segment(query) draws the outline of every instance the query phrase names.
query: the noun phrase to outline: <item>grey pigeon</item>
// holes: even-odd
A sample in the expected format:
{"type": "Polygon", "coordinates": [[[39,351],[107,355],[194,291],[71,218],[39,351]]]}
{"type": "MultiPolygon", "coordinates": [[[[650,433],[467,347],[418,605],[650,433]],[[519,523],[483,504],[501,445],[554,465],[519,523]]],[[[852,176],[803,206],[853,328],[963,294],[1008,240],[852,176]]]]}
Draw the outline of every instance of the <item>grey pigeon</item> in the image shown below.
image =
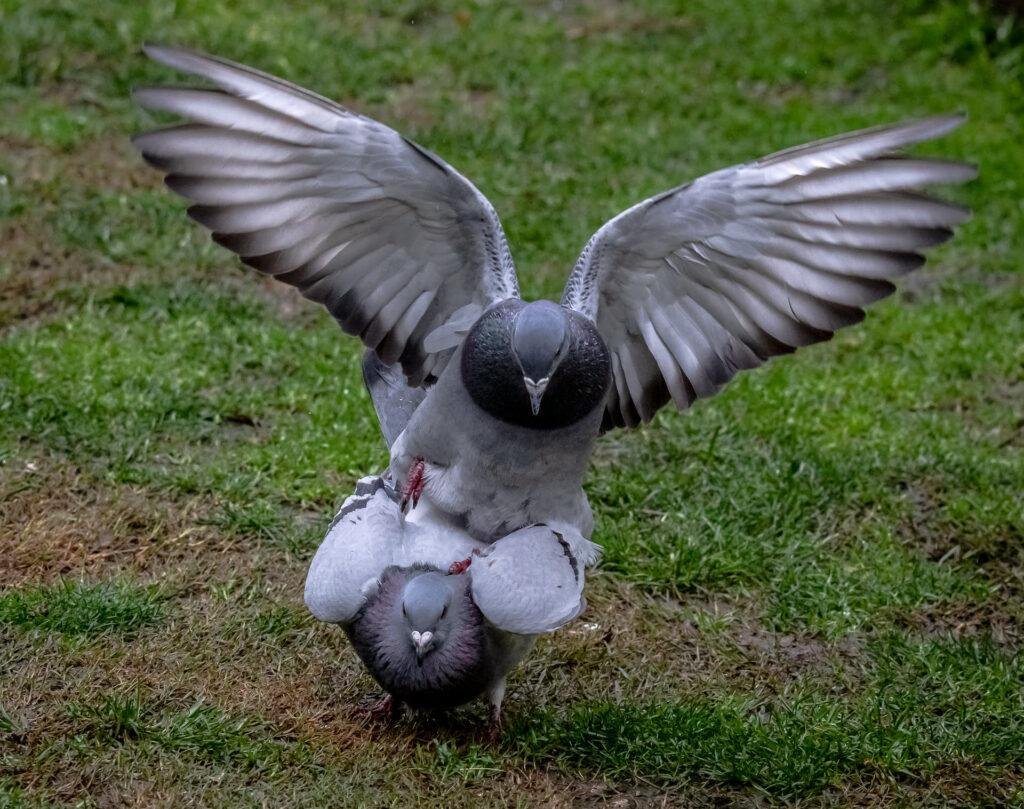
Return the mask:
{"type": "Polygon", "coordinates": [[[738,372],[820,340],[863,318],[863,307],[893,292],[893,280],[922,265],[922,251],[948,239],[969,210],[919,191],[933,184],[967,182],[976,169],[958,162],[903,155],[903,149],[947,133],[963,122],[963,115],[941,116],[856,132],[798,147],[713,173],[639,203],[605,223],[590,239],[570,276],[560,304],[521,301],[510,253],[495,210],[471,183],[443,160],[387,127],[282,80],[218,58],[173,48],[147,47],[155,60],[213,83],[215,89],[156,88],[135,92],[143,107],[184,116],[190,123],[141,135],[134,140],[148,161],[166,172],[169,186],[195,203],[188,212],[252,267],[298,287],[304,296],[324,304],[347,332],[356,335],[388,365],[398,362],[411,388],[430,388],[392,449],[390,470],[413,506],[422,497],[485,542],[527,524],[552,520],[570,523],[589,536],[593,520],[581,484],[593,444],[601,429],[645,423],[670,399],[681,409],[716,392],[738,372]]]}
{"type": "Polygon", "coordinates": [[[404,703],[415,708],[444,709],[484,696],[489,700],[492,728],[498,727],[507,674],[528,654],[538,634],[556,629],[576,617],[583,608],[584,568],[596,559],[596,547],[579,536],[571,526],[537,525],[523,528],[490,544],[481,543],[448,522],[447,517],[426,505],[407,517],[402,513],[398,496],[382,477],[373,477],[360,480],[355,494],[345,502],[311,564],[306,581],[305,602],[316,619],[342,625],[362,661],[388,695],[380,707],[391,713],[404,703]]]}

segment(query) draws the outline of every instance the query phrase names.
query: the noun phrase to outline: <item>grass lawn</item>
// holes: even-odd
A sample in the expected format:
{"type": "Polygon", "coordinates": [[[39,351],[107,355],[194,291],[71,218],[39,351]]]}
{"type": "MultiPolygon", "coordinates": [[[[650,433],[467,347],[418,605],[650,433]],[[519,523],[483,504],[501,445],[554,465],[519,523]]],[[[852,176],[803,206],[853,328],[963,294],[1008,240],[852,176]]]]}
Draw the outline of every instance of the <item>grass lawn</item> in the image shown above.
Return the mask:
{"type": "Polygon", "coordinates": [[[1024,805],[1024,87],[1024,23],[951,1],[538,2],[519,5],[459,0],[265,2],[0,0],[0,786],[0,806],[718,805],[1024,805]],[[976,215],[899,293],[835,339],[741,376],[723,394],[684,413],[663,412],[648,429],[602,438],[587,485],[605,552],[582,620],[546,639],[510,682],[507,733],[496,748],[478,742],[479,704],[441,718],[413,717],[388,730],[366,722],[358,709],[378,695],[338,628],[316,624],[300,603],[305,569],[330,517],[357,477],[384,464],[385,452],[358,371],[358,348],[322,310],[244,269],[185,218],[182,205],[132,151],[127,137],[155,122],[129,104],[129,88],[172,78],[139,54],[145,39],[193,46],[273,71],[389,123],[445,157],[477,183],[502,214],[527,295],[557,296],[579,248],[603,221],[635,201],[705,172],[793,144],[874,123],[964,109],[970,122],[926,151],[979,163],[980,180],[951,193],[976,215]]]}

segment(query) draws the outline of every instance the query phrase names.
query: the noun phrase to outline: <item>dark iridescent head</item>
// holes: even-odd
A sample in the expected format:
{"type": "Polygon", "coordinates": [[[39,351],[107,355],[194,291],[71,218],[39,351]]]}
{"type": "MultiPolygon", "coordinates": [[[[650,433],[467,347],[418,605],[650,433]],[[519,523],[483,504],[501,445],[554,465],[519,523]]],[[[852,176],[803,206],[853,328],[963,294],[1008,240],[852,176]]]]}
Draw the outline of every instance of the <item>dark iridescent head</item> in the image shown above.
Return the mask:
{"type": "Polygon", "coordinates": [[[583,316],[550,301],[524,302],[515,298],[496,305],[483,314],[467,335],[463,348],[461,364],[462,381],[475,403],[495,417],[512,424],[539,429],[561,428],[574,424],[603,404],[610,382],[610,356],[593,323],[583,316]]]}
{"type": "Polygon", "coordinates": [[[414,707],[445,708],[471,701],[484,691],[491,679],[490,631],[471,597],[468,575],[446,575],[430,567],[400,568],[391,567],[382,574],[380,587],[346,629],[355,649],[372,675],[385,690],[414,707]]]}

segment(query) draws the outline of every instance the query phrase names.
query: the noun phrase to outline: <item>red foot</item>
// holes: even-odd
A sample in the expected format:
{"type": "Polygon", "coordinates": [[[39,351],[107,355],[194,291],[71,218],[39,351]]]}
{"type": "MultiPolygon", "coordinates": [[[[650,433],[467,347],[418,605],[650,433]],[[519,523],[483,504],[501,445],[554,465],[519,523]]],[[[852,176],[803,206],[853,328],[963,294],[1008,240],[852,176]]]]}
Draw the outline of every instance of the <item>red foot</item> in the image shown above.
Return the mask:
{"type": "Polygon", "coordinates": [[[393,695],[387,694],[377,702],[366,710],[367,715],[370,720],[376,722],[389,723],[395,721],[399,716],[401,712],[401,703],[394,699],[393,695]]]}
{"type": "Polygon", "coordinates": [[[495,705],[491,705],[489,715],[488,722],[484,731],[484,741],[488,744],[495,745],[500,742],[502,731],[502,719],[500,706],[495,705]]]}
{"type": "Polygon", "coordinates": [[[414,509],[418,505],[419,499],[425,486],[425,463],[423,457],[415,457],[411,465],[402,492],[402,499],[400,505],[401,510],[405,512],[410,501],[414,509]]]}
{"type": "Polygon", "coordinates": [[[480,551],[475,548],[471,552],[470,556],[463,560],[452,563],[448,570],[448,575],[458,575],[464,573],[471,565],[474,556],[480,556],[480,551]]]}

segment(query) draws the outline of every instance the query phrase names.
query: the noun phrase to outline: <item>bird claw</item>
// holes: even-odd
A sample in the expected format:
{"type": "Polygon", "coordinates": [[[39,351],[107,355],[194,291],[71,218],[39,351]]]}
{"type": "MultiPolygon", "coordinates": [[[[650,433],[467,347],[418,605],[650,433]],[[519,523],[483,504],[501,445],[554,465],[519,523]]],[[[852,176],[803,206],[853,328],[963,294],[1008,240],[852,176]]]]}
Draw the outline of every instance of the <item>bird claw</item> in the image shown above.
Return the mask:
{"type": "Polygon", "coordinates": [[[498,705],[491,705],[488,720],[483,733],[484,742],[490,745],[495,745],[500,742],[502,733],[502,721],[501,710],[498,705]]]}
{"type": "Polygon", "coordinates": [[[468,558],[463,560],[452,563],[448,570],[448,575],[458,575],[464,573],[470,566],[472,562],[472,558],[468,558]]]}
{"type": "Polygon", "coordinates": [[[399,716],[401,712],[401,703],[390,694],[387,694],[368,708],[363,709],[367,718],[373,722],[383,723],[388,724],[395,721],[399,716]]]}
{"type": "Polygon", "coordinates": [[[413,509],[417,506],[425,485],[425,460],[421,457],[415,457],[410,467],[402,491],[400,507],[402,512],[406,514],[410,501],[413,509]]]}
{"type": "Polygon", "coordinates": [[[452,563],[448,570],[448,575],[458,575],[463,573],[471,566],[474,556],[480,556],[480,551],[474,547],[470,556],[463,560],[452,563]]]}

